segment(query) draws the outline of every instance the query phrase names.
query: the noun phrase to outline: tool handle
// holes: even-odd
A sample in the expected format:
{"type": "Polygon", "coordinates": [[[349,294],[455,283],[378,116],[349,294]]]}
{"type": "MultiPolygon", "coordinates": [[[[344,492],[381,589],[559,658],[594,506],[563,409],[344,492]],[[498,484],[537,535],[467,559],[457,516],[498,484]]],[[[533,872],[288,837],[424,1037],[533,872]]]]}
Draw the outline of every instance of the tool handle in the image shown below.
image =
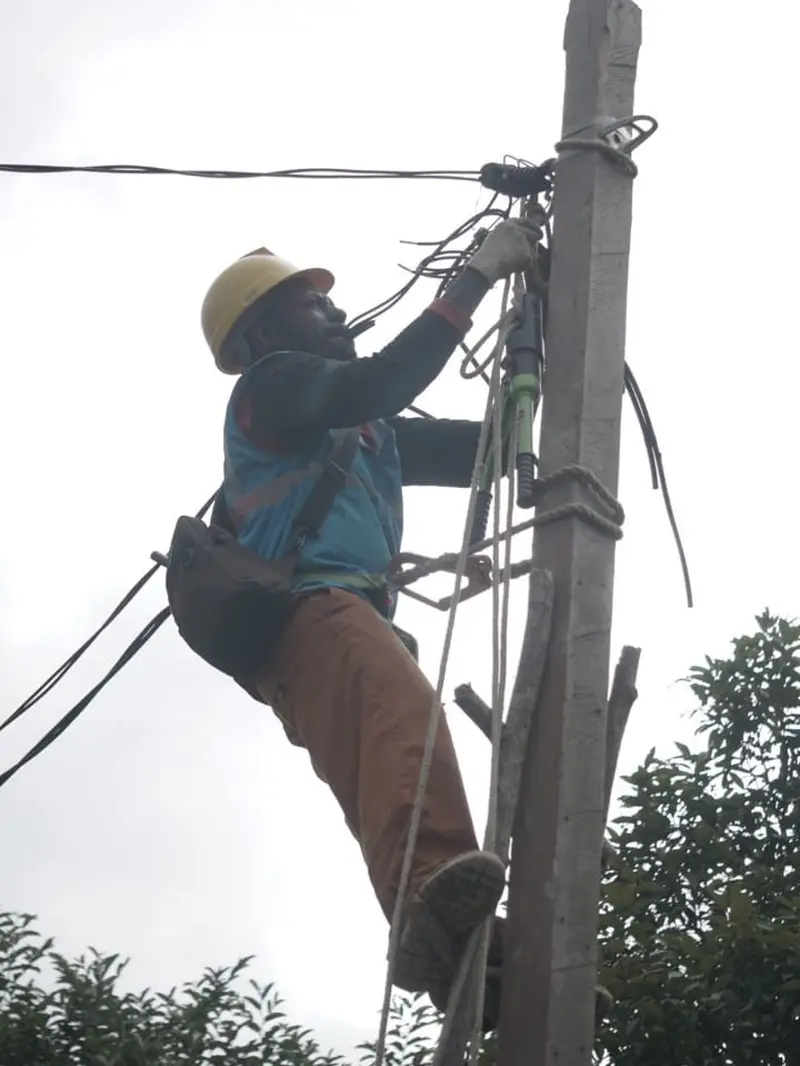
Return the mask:
{"type": "Polygon", "coordinates": [[[490,511],[492,502],[492,492],[481,488],[476,495],[476,505],[473,517],[472,526],[470,534],[470,545],[475,544],[485,539],[490,511]]]}
{"type": "Polygon", "coordinates": [[[534,454],[524,453],[518,453],[516,460],[517,480],[517,505],[523,509],[532,509],[536,503],[536,492],[537,484],[534,454]]]}

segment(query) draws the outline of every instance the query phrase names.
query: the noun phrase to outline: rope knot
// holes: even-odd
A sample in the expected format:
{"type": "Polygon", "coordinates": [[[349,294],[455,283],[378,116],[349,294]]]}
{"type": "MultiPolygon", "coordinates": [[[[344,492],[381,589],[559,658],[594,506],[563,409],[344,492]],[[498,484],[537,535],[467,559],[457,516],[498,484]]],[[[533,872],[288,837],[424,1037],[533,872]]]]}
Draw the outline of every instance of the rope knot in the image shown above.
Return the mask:
{"type": "Polygon", "coordinates": [[[625,520],[624,510],[621,504],[589,468],[577,463],[568,465],[536,481],[539,499],[550,489],[571,481],[579,482],[592,492],[600,506],[600,510],[582,501],[574,501],[557,506],[536,515],[533,523],[538,527],[568,518],[578,518],[616,541],[622,538],[622,526],[625,520]]]}

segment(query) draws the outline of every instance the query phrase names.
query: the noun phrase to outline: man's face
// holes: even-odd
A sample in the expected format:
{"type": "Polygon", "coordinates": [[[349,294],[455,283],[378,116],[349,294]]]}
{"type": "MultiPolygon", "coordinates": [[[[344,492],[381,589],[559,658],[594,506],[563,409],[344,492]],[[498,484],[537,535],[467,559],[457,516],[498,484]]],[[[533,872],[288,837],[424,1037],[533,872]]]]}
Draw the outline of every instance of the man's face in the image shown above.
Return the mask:
{"type": "Polygon", "coordinates": [[[343,361],[356,358],[355,344],[345,326],[346,316],[328,297],[317,290],[305,279],[293,278],[283,283],[270,294],[258,333],[272,350],[285,349],[304,351],[324,357],[343,361]]]}

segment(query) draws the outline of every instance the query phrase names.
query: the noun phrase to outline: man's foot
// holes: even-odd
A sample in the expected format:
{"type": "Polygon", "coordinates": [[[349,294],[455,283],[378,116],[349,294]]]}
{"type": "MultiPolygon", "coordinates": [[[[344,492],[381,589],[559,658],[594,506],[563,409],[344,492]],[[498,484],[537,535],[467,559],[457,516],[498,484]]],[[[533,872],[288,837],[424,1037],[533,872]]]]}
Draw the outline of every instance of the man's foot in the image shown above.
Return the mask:
{"type": "Polygon", "coordinates": [[[408,991],[424,991],[433,986],[449,985],[469,936],[478,925],[494,913],[505,886],[505,866],[494,853],[475,851],[463,855],[440,866],[423,882],[409,907],[400,940],[394,975],[394,985],[408,991]]]}

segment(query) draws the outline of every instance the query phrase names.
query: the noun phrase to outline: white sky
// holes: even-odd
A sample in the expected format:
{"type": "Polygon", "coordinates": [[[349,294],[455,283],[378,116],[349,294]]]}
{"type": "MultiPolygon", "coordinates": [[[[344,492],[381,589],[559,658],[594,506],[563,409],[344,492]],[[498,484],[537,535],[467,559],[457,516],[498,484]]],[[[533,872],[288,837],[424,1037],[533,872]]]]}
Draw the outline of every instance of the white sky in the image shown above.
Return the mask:
{"type": "MultiPolygon", "coordinates": [[[[199,304],[210,279],[233,258],[263,243],[300,263],[328,264],[339,276],[335,296],[352,315],[394,291],[414,253],[399,240],[439,238],[476,208],[476,188],[448,183],[211,182],[184,178],[0,175],[0,283],[4,316],[0,424],[5,500],[0,566],[1,716],[9,712],[89,634],[167,541],[175,515],[196,509],[219,482],[222,415],[230,382],[216,373],[199,329],[199,304]]],[[[655,421],[694,577],[697,607],[686,610],[678,565],[659,495],[650,490],[644,450],[626,402],[620,495],[629,519],[618,557],[614,645],[641,644],[640,698],[625,742],[621,770],[630,770],[649,747],[687,734],[688,693],[676,682],[704,653],[720,653],[763,606],[791,615],[798,602],[795,510],[797,213],[780,101],[793,99],[790,6],[772,5],[763,21],[726,0],[647,2],[636,104],[662,124],[638,157],[627,349],[655,421]]],[[[0,794],[1,906],[32,911],[68,954],[91,945],[133,956],[131,982],[165,987],[255,951],[255,975],[278,981],[292,1015],[342,1050],[374,1032],[384,977],[385,926],[338,808],[269,714],[192,656],[172,631],[164,630],[53,748],[0,794]]],[[[462,0],[408,0],[401,9],[358,0],[323,2],[30,0],[4,6],[0,42],[0,162],[100,163],[262,169],[308,166],[475,168],[508,152],[539,160],[549,154],[560,130],[565,0],[538,5],[509,0],[501,10],[462,0]]],[[[86,667],[0,740],[0,766],[8,765],[81,695],[164,600],[160,581],[109,634],[86,667]]],[[[405,547],[432,554],[457,546],[467,496],[454,491],[411,490],[405,547]]],[[[488,690],[488,602],[464,609],[447,690],[463,680],[488,690]]],[[[455,709],[450,714],[480,832],[485,814],[488,747],[455,709]]],[[[421,402],[440,415],[480,415],[483,387],[459,381],[455,359],[421,402]]],[[[397,620],[422,638],[424,666],[434,675],[443,619],[406,602],[397,620]]],[[[431,296],[427,288],[362,339],[362,355],[388,341],[431,296]]],[[[516,662],[524,587],[515,602],[512,656],[516,662]]]]}

